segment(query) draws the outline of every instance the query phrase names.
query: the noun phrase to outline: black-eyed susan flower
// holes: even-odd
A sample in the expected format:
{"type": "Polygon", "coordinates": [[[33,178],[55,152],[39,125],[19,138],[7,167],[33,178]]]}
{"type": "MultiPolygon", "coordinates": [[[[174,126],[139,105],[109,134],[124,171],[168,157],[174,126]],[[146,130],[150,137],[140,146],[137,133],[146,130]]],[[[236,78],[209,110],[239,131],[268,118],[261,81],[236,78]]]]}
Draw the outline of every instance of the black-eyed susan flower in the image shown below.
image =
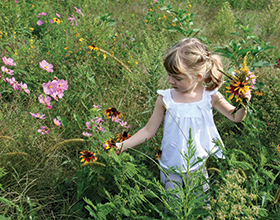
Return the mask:
{"type": "Polygon", "coordinates": [[[107,140],[103,146],[104,149],[109,150],[113,150],[111,149],[116,148],[116,141],[114,141],[110,138],[111,139],[107,140]]]}
{"type": "Polygon", "coordinates": [[[248,92],[250,91],[250,84],[249,86],[248,82],[244,81],[239,81],[234,79],[235,83],[231,84],[236,88],[234,90],[238,92],[239,95],[242,95],[243,93],[243,95],[248,92]]]}
{"type": "Polygon", "coordinates": [[[120,117],[122,113],[116,110],[116,108],[112,107],[114,108],[105,109],[104,112],[104,116],[105,114],[108,120],[111,116],[112,116],[116,118],[119,118],[120,117]]]}
{"type": "Polygon", "coordinates": [[[156,155],[156,160],[159,160],[160,157],[162,152],[160,149],[156,154],[155,157],[156,155]]]}
{"type": "Polygon", "coordinates": [[[130,138],[132,136],[130,135],[129,135],[127,131],[124,131],[123,134],[117,134],[116,140],[120,142],[121,142],[130,138]]]}
{"type": "Polygon", "coordinates": [[[236,100],[240,101],[238,100],[240,99],[241,100],[239,96],[238,91],[236,91],[234,86],[232,85],[228,86],[230,87],[225,87],[229,90],[225,92],[230,93],[231,93],[230,98],[229,96],[229,100],[233,99],[235,96],[236,100]]]}
{"type": "Polygon", "coordinates": [[[245,94],[250,92],[253,89],[258,89],[254,86],[256,83],[256,77],[254,73],[250,72],[250,68],[247,65],[247,57],[248,53],[247,53],[243,60],[241,67],[238,69],[234,69],[234,73],[235,74],[231,75],[220,70],[218,71],[222,72],[225,75],[230,79],[230,86],[226,87],[227,91],[225,92],[230,93],[229,100],[231,100],[234,98],[236,98],[232,101],[236,104],[237,104],[236,109],[232,112],[234,113],[242,106],[246,108],[250,105],[249,100],[245,99],[244,98],[245,94]]]}
{"type": "Polygon", "coordinates": [[[53,18],[53,21],[58,24],[60,24],[60,20],[57,18],[53,18]]]}
{"type": "Polygon", "coordinates": [[[97,157],[95,157],[96,153],[93,153],[89,151],[83,151],[79,153],[83,154],[78,158],[82,158],[81,161],[82,163],[85,162],[85,164],[89,162],[93,162],[97,160],[97,157]]]}
{"type": "Polygon", "coordinates": [[[100,49],[94,45],[91,45],[87,47],[91,50],[99,51],[98,50],[100,49]]]}

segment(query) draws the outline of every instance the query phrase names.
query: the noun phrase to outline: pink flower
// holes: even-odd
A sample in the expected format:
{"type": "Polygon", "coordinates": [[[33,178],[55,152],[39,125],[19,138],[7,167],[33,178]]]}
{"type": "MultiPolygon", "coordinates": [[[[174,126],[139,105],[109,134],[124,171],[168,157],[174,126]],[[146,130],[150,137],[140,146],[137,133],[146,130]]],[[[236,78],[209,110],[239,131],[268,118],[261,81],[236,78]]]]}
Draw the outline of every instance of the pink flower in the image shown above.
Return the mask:
{"type": "Polygon", "coordinates": [[[43,96],[42,94],[38,96],[38,98],[39,102],[45,105],[50,105],[51,98],[48,96],[46,95],[44,98],[44,94],[43,96]]]}
{"type": "Polygon", "coordinates": [[[98,127],[97,125],[97,129],[100,131],[105,132],[107,131],[101,126],[98,127]]]}
{"type": "Polygon", "coordinates": [[[102,124],[100,123],[104,121],[102,118],[96,117],[96,118],[95,122],[92,118],[92,121],[98,124],[102,124]]]}
{"type": "Polygon", "coordinates": [[[5,82],[9,82],[13,89],[16,90],[20,90],[20,83],[19,85],[13,76],[11,79],[9,78],[4,79],[7,81],[5,82]]]}
{"type": "Polygon", "coordinates": [[[4,66],[1,67],[2,72],[4,72],[10,75],[15,75],[13,73],[14,71],[9,69],[4,66]]]}
{"type": "Polygon", "coordinates": [[[81,133],[85,136],[89,137],[93,135],[92,134],[87,132],[85,132],[81,133]]]}
{"type": "Polygon", "coordinates": [[[31,116],[37,119],[45,119],[44,115],[45,117],[45,114],[40,115],[40,113],[34,113],[30,112],[31,116]]]}
{"type": "Polygon", "coordinates": [[[90,122],[86,122],[86,126],[87,128],[85,129],[91,129],[91,127],[90,122]]]}
{"type": "Polygon", "coordinates": [[[51,19],[50,18],[50,23],[54,23],[55,22],[51,19]]]}
{"type": "Polygon", "coordinates": [[[37,18],[40,18],[40,16],[37,16],[37,18]]]}
{"type": "Polygon", "coordinates": [[[68,18],[68,19],[73,26],[73,22],[75,19],[74,15],[70,15],[73,16],[68,18]]]}
{"type": "Polygon", "coordinates": [[[42,60],[44,61],[39,62],[40,66],[40,68],[47,70],[47,72],[53,72],[53,68],[52,70],[53,66],[53,65],[48,63],[46,60],[42,60]]]}
{"type": "Polygon", "coordinates": [[[127,124],[127,122],[122,121],[119,123],[122,127],[129,128],[130,128],[130,126],[126,126],[127,124]]]}
{"type": "Polygon", "coordinates": [[[2,57],[1,59],[5,65],[16,66],[16,64],[12,58],[6,58],[6,56],[2,57]]]}
{"type": "Polygon", "coordinates": [[[15,0],[15,3],[17,3],[19,2],[15,0]]]}
{"type": "Polygon", "coordinates": [[[114,123],[115,122],[120,123],[121,119],[116,118],[118,117],[112,116],[111,119],[114,123]]]}
{"type": "Polygon", "coordinates": [[[62,97],[61,95],[58,95],[59,98],[62,98],[63,94],[63,90],[64,91],[68,89],[68,84],[67,84],[68,82],[66,80],[60,79],[57,81],[57,86],[56,88],[58,92],[62,93],[62,97]]]}
{"type": "Polygon", "coordinates": [[[43,12],[42,12],[37,15],[47,16],[47,13],[43,12]]]}
{"type": "Polygon", "coordinates": [[[45,94],[48,95],[52,96],[52,97],[56,95],[56,83],[50,81],[47,83],[43,83],[43,89],[45,94]]]}
{"type": "Polygon", "coordinates": [[[49,129],[45,126],[41,126],[41,129],[36,130],[43,135],[46,133],[46,134],[49,133],[49,129]]]}
{"type": "Polygon", "coordinates": [[[45,107],[51,110],[52,109],[52,105],[48,105],[45,107]]]}
{"type": "Polygon", "coordinates": [[[100,109],[101,108],[97,105],[93,105],[94,108],[100,109]]]}
{"type": "Polygon", "coordinates": [[[57,13],[55,15],[59,18],[61,18],[61,15],[57,13]]]}
{"type": "Polygon", "coordinates": [[[27,94],[31,93],[29,92],[31,91],[26,88],[28,87],[26,83],[22,83],[21,81],[20,85],[22,90],[23,88],[24,92],[26,92],[27,94]]]}
{"type": "Polygon", "coordinates": [[[61,126],[61,123],[58,119],[54,118],[53,121],[56,126],[61,126]]]}
{"type": "Polygon", "coordinates": [[[37,23],[37,25],[41,26],[44,22],[41,20],[39,20],[35,23],[37,23]]]}
{"type": "Polygon", "coordinates": [[[76,7],[74,7],[74,8],[79,15],[80,13],[83,17],[84,15],[81,10],[76,7]]]}

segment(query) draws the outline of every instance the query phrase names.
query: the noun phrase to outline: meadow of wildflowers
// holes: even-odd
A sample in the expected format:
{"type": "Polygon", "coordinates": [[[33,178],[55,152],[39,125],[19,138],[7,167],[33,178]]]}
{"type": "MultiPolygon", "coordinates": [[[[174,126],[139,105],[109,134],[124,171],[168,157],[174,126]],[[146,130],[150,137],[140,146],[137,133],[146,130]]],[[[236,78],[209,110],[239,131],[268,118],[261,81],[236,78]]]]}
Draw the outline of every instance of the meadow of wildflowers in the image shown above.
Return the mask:
{"type": "Polygon", "coordinates": [[[204,219],[280,219],[280,110],[279,106],[280,77],[279,28],[274,28],[274,34],[265,34],[258,22],[259,16],[268,6],[277,5],[276,1],[228,1],[235,21],[229,29],[236,32],[221,36],[214,31],[225,27],[215,28],[211,25],[225,0],[209,1],[205,0],[175,1],[158,0],[150,1],[131,0],[105,1],[98,0],[18,1],[3,0],[0,4],[0,137],[0,219],[171,219],[175,216],[179,219],[196,219],[200,216],[204,219]],[[123,142],[145,125],[152,112],[157,89],[168,88],[166,76],[162,63],[164,52],[183,37],[197,37],[214,52],[222,56],[226,83],[219,89],[227,99],[238,107],[250,105],[245,122],[234,124],[214,111],[216,123],[225,145],[224,153],[228,159],[221,161],[211,157],[207,163],[210,178],[205,181],[210,185],[209,200],[187,199],[198,189],[177,189],[172,193],[165,192],[159,181],[157,160],[161,143],[163,124],[156,136],[147,142],[123,154],[116,150],[116,142],[123,142]],[[244,104],[240,94],[252,89],[252,101],[244,104]],[[179,193],[182,199],[180,203],[173,196],[179,193]],[[168,201],[173,201],[177,208],[173,209],[168,201]]]}

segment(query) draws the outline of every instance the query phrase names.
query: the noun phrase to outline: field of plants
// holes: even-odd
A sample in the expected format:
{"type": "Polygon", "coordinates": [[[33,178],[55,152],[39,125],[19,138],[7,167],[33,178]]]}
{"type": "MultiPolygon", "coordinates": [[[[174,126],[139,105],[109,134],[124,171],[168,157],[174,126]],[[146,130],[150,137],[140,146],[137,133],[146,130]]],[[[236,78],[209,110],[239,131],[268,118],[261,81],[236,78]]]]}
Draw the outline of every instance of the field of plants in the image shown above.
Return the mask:
{"type": "MultiPolygon", "coordinates": [[[[203,0],[176,1],[158,0],[36,0],[1,0],[0,5],[0,191],[0,219],[67,219],[72,220],[101,219],[185,219],[189,220],[204,219],[280,219],[280,51],[280,2],[276,0],[203,0]],[[213,109],[215,121],[225,147],[216,139],[216,143],[222,149],[225,159],[220,159],[210,156],[206,163],[209,178],[205,179],[200,169],[193,174],[198,177],[191,182],[182,175],[186,187],[165,191],[159,180],[158,152],[161,146],[163,123],[154,137],[141,145],[122,153],[116,152],[115,143],[125,140],[145,126],[152,113],[157,95],[156,90],[169,88],[162,58],[172,46],[185,37],[196,37],[207,46],[212,53],[221,56],[225,74],[232,75],[234,70],[239,69],[245,57],[249,70],[257,77],[247,116],[242,123],[234,123],[213,109]],[[201,186],[207,182],[211,188],[204,193],[201,186]]],[[[235,100],[228,90],[231,81],[225,76],[223,86],[218,90],[236,106],[235,100]]],[[[185,155],[185,160],[190,161],[195,150],[191,138],[188,142],[189,153],[185,155]]]]}

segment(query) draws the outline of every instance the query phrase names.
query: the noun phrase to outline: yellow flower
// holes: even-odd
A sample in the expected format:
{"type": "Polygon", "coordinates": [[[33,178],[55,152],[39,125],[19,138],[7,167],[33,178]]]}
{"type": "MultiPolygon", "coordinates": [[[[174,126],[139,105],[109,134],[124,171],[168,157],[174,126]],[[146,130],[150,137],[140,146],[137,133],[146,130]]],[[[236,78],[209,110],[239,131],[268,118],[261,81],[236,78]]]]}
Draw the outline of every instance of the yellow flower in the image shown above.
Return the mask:
{"type": "Polygon", "coordinates": [[[151,9],[149,10],[153,12],[155,10],[151,9]]]}
{"type": "Polygon", "coordinates": [[[80,38],[79,41],[82,42],[83,42],[84,38],[80,38]]]}
{"type": "Polygon", "coordinates": [[[235,83],[231,84],[236,88],[233,90],[239,92],[237,93],[241,95],[241,94],[245,95],[244,94],[250,91],[250,86],[246,84],[248,84],[248,82],[242,81],[244,82],[238,81],[235,79],[234,78],[235,83]]]}
{"type": "Polygon", "coordinates": [[[192,7],[190,3],[191,2],[188,2],[188,6],[191,7],[192,7]]]}
{"type": "Polygon", "coordinates": [[[53,18],[53,21],[58,24],[60,23],[60,20],[57,18],[53,18]]]}
{"type": "Polygon", "coordinates": [[[28,28],[32,31],[35,29],[33,28],[28,28]]]}
{"type": "Polygon", "coordinates": [[[243,60],[242,67],[241,66],[240,71],[242,71],[244,73],[248,73],[249,71],[249,69],[247,65],[247,56],[249,53],[248,51],[247,53],[243,60]]]}
{"type": "Polygon", "coordinates": [[[106,59],[106,54],[103,54],[104,59],[106,59]]]}
{"type": "Polygon", "coordinates": [[[277,147],[276,147],[279,153],[280,153],[280,146],[278,144],[277,147]]]}

